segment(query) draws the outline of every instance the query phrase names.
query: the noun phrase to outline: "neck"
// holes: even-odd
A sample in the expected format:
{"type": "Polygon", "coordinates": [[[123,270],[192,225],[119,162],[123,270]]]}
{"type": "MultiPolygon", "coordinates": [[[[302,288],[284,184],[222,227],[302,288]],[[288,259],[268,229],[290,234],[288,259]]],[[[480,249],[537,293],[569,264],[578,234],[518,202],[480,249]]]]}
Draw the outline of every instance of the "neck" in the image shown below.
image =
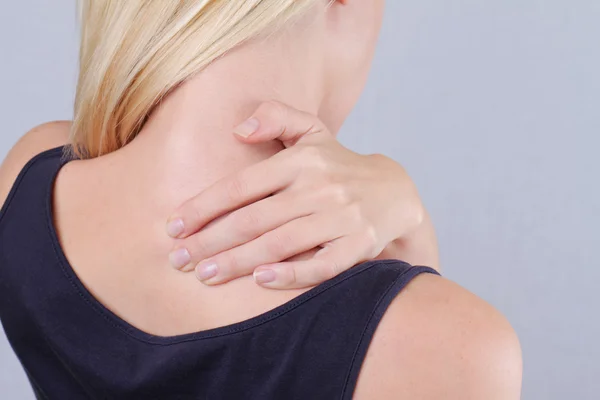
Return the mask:
{"type": "Polygon", "coordinates": [[[154,204],[167,215],[177,206],[221,178],[267,158],[283,149],[282,143],[274,142],[256,145],[248,145],[237,141],[233,135],[233,128],[249,116],[261,102],[274,99],[311,113],[318,114],[324,94],[316,60],[304,60],[302,64],[289,55],[273,49],[274,43],[265,41],[244,46],[214,63],[196,76],[184,83],[163,100],[135,140],[114,155],[121,154],[123,162],[133,169],[131,176],[136,177],[135,187],[147,192],[155,199],[154,204]],[[145,176],[146,183],[136,180],[145,176]]]}

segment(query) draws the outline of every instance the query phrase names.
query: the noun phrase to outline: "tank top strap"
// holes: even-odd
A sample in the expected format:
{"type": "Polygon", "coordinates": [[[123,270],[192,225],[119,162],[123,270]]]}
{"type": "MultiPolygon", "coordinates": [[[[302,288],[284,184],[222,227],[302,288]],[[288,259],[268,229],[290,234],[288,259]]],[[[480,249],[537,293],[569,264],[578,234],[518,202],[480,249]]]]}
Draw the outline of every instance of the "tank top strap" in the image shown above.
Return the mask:
{"type": "Polygon", "coordinates": [[[53,183],[61,167],[70,160],[65,156],[67,147],[62,146],[42,152],[34,157],[23,167],[14,183],[4,204],[0,210],[0,226],[14,223],[25,225],[47,221],[40,216],[48,211],[51,206],[53,183]]]}

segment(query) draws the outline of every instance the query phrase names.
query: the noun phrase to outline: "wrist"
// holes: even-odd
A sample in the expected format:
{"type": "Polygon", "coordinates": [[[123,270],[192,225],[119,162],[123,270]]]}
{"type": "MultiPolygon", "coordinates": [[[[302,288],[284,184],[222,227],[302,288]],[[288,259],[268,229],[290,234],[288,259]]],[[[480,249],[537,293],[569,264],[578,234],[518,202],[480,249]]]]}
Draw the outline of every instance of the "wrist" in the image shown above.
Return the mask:
{"type": "Polygon", "coordinates": [[[434,228],[428,213],[425,210],[421,224],[408,236],[399,238],[388,244],[384,249],[375,259],[398,259],[413,265],[427,266],[440,271],[438,246],[434,228]]]}

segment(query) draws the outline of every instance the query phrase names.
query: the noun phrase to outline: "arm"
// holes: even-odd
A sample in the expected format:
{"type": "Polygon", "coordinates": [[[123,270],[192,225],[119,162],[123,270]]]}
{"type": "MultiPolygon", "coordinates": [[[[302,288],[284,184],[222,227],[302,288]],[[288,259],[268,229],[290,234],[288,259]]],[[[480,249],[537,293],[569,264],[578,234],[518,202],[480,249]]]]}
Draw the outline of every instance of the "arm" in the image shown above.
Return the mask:
{"type": "Polygon", "coordinates": [[[429,214],[425,209],[423,220],[417,229],[406,237],[397,239],[390,243],[376,259],[399,259],[414,265],[428,266],[440,272],[439,255],[437,240],[434,227],[429,214]]]}
{"type": "Polygon", "coordinates": [[[397,399],[401,398],[425,400],[516,400],[520,398],[522,372],[521,351],[519,341],[513,329],[504,317],[487,303],[454,283],[438,276],[423,274],[412,281],[390,305],[376,331],[361,370],[354,399],[397,399]]]}
{"type": "Polygon", "coordinates": [[[217,285],[253,273],[257,282],[266,287],[278,289],[302,288],[318,284],[361,262],[379,257],[396,258],[437,267],[437,247],[433,230],[414,184],[402,166],[391,159],[380,154],[362,155],[343,147],[317,117],[291,108],[280,103],[270,102],[262,105],[236,132],[239,140],[250,145],[279,140],[287,147],[270,158],[220,180],[184,204],[172,214],[167,225],[168,234],[177,239],[171,257],[174,267],[187,272],[195,269],[198,277],[204,284],[217,285]],[[298,261],[294,256],[318,249],[312,258],[298,261]]]}

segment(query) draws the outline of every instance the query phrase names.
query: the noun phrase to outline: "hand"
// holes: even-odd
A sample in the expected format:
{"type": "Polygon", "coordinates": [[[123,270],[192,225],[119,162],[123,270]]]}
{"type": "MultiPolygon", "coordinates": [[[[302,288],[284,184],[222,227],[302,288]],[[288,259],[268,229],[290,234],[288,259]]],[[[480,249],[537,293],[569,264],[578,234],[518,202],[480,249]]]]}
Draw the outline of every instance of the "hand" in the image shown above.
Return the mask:
{"type": "Polygon", "coordinates": [[[199,279],[210,286],[254,273],[256,282],[268,288],[284,289],[301,288],[318,284],[363,261],[375,258],[396,239],[412,236],[422,223],[424,210],[414,184],[400,165],[383,155],[360,155],[342,146],[318,118],[276,102],[269,102],[261,105],[252,117],[234,130],[241,141],[250,144],[279,139],[287,148],[270,158],[220,180],[181,206],[169,219],[168,233],[179,240],[170,258],[175,267],[185,271],[195,269],[199,279]],[[307,259],[290,258],[314,249],[321,249],[307,259]]]}

